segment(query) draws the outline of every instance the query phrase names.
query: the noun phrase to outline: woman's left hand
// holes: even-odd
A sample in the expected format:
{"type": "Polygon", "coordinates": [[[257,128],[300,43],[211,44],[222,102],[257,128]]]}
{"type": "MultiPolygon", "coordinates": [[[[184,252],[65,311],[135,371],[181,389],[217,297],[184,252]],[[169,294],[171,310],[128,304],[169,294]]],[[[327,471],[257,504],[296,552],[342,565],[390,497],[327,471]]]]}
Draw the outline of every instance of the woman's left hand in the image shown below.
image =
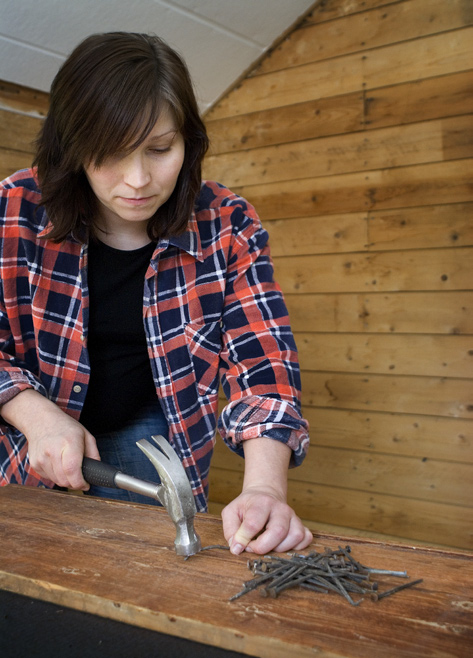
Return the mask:
{"type": "Polygon", "coordinates": [[[284,552],[291,550],[302,550],[310,544],[313,538],[312,533],[304,525],[289,505],[285,502],[283,494],[279,491],[266,486],[249,486],[234,500],[222,510],[222,515],[224,536],[233,554],[238,554],[245,550],[263,555],[271,551],[284,552]]]}

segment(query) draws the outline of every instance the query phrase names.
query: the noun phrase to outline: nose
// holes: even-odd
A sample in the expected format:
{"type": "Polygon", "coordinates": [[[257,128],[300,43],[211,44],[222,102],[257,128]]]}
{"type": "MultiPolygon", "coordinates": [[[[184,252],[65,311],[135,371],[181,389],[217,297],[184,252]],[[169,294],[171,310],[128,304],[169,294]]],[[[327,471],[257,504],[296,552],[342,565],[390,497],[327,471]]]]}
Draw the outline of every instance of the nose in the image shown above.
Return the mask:
{"type": "Polygon", "coordinates": [[[126,184],[135,189],[139,189],[148,185],[151,180],[151,174],[145,158],[139,153],[131,153],[123,162],[123,177],[126,184]]]}

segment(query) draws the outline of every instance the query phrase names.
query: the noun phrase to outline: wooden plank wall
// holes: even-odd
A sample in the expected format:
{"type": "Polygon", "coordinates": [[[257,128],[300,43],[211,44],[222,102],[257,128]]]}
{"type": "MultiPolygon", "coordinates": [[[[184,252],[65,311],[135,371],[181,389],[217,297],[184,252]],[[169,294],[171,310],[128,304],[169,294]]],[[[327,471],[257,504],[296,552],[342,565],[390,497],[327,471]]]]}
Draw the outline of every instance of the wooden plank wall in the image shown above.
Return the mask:
{"type": "MultiPolygon", "coordinates": [[[[324,524],[473,549],[473,114],[473,5],[471,0],[322,0],[293,32],[205,116],[213,146],[205,164],[205,177],[223,182],[255,204],[270,235],[276,275],[285,293],[299,349],[303,380],[303,412],[310,422],[312,447],[303,467],[291,471],[290,501],[312,528],[324,524]]],[[[242,463],[218,442],[211,477],[211,511],[217,510],[238,493],[242,478],[242,463]]]]}
{"type": "Polygon", "coordinates": [[[0,181],[17,170],[30,166],[34,151],[33,143],[42,123],[42,119],[47,113],[49,95],[43,92],[30,89],[0,80],[0,181]]]}

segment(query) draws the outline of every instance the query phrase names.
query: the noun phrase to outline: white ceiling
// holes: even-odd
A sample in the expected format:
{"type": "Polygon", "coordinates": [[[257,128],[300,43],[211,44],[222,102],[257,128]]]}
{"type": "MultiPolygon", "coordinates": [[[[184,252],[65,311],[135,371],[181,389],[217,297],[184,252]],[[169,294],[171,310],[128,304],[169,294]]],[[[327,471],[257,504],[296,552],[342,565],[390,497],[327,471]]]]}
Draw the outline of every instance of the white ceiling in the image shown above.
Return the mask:
{"type": "Polygon", "coordinates": [[[47,92],[55,74],[69,52],[84,38],[92,33],[119,30],[157,33],[184,56],[193,78],[201,110],[207,109],[292,25],[314,4],[314,0],[0,0],[0,79],[47,92]]]}

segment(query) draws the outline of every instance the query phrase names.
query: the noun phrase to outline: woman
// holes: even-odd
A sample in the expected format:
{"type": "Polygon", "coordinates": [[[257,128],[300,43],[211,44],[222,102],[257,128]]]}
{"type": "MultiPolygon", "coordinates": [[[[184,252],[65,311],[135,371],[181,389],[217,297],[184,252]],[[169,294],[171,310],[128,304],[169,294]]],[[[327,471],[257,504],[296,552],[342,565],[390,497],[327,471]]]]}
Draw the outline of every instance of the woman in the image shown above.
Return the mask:
{"type": "MultiPolygon", "coordinates": [[[[312,536],[286,503],[287,467],[301,462],[308,446],[307,424],[300,415],[299,374],[295,348],[280,290],[273,281],[266,236],[255,211],[246,201],[215,182],[201,182],[201,161],[209,145],[185,64],[159,37],[128,33],[108,33],[89,37],[72,52],[58,73],[51,88],[50,109],[38,140],[34,169],[18,172],[3,182],[1,203],[0,412],[4,422],[0,439],[1,483],[65,487],[111,497],[113,490],[89,488],[80,471],[84,455],[114,464],[125,472],[146,479],[157,475],[134,443],[152,434],[166,435],[186,469],[199,511],[206,511],[208,473],[217,419],[219,373],[228,402],[219,419],[219,430],[229,447],[245,457],[243,492],[222,512],[224,534],[233,552],[301,549],[309,544],[312,536]]],[[[121,491],[115,495],[134,499],[132,493],[121,491]]]]}

